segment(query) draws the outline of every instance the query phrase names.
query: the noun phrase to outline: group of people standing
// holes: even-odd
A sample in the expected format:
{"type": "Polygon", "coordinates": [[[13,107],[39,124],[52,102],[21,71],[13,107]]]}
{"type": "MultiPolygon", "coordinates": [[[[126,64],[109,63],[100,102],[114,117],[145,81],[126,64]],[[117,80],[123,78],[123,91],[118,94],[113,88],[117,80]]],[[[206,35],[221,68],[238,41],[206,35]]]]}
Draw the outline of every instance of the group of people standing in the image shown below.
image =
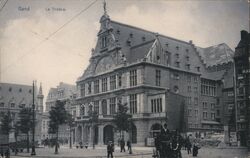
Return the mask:
{"type": "Polygon", "coordinates": [[[161,130],[161,131],[155,138],[155,142],[156,152],[153,156],[153,157],[164,158],[182,158],[181,150],[184,146],[184,149],[187,149],[188,154],[191,154],[191,148],[193,152],[193,154],[194,158],[195,157],[198,155],[198,151],[200,148],[197,142],[195,140],[193,144],[192,144],[188,136],[185,140],[182,136],[181,136],[178,130],[174,131],[169,131],[167,127],[167,124],[165,123],[161,130]]]}
{"type": "MultiPolygon", "coordinates": [[[[115,147],[114,148],[114,143],[111,141],[109,141],[107,147],[107,158],[113,158],[113,154],[115,147]]],[[[126,152],[125,146],[125,142],[123,138],[122,139],[121,138],[119,142],[120,148],[120,152],[126,152]]],[[[130,155],[131,153],[132,155],[132,149],[130,140],[127,141],[127,147],[130,155]]]]}
{"type": "Polygon", "coordinates": [[[184,142],[184,149],[187,149],[188,154],[193,154],[194,158],[195,157],[198,155],[198,151],[200,148],[200,147],[196,140],[195,140],[193,144],[191,142],[189,138],[190,137],[187,137],[184,142]]]}

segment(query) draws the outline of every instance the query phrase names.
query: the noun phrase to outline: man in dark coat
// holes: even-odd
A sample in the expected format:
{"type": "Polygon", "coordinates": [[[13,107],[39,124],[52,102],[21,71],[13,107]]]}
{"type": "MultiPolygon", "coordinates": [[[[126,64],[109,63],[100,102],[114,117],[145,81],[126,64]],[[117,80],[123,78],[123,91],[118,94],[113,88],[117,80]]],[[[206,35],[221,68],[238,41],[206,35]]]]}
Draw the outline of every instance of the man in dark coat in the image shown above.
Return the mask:
{"type": "Polygon", "coordinates": [[[107,147],[107,158],[111,157],[112,158],[113,158],[114,147],[114,143],[113,145],[112,141],[109,141],[107,147]]]}
{"type": "Polygon", "coordinates": [[[120,150],[121,148],[120,152],[124,151],[125,153],[125,142],[123,138],[120,140],[120,150]]]}

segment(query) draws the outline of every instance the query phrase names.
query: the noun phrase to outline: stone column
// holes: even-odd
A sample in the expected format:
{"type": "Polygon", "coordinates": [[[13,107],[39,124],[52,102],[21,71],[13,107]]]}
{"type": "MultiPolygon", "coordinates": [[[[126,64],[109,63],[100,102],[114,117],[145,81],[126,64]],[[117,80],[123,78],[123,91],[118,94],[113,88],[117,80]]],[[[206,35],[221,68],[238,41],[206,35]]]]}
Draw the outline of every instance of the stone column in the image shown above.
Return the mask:
{"type": "Polygon", "coordinates": [[[103,145],[104,144],[103,139],[103,131],[104,125],[99,125],[98,128],[98,143],[99,145],[103,145]]]}

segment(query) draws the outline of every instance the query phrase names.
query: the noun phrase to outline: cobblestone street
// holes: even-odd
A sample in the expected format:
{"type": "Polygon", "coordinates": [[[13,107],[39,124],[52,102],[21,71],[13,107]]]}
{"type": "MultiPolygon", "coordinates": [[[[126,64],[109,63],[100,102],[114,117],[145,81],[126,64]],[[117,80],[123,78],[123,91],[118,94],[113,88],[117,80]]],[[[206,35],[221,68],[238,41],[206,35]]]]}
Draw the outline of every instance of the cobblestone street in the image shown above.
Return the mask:
{"type": "MultiPolygon", "coordinates": [[[[49,158],[56,158],[60,157],[67,158],[102,158],[106,157],[106,149],[103,145],[103,147],[97,147],[93,150],[92,148],[88,149],[71,149],[64,147],[59,149],[59,154],[57,155],[54,154],[54,149],[50,148],[40,148],[36,150],[37,155],[35,157],[40,158],[38,157],[49,158]]],[[[246,149],[240,148],[221,149],[211,148],[203,148],[199,150],[199,153],[197,158],[250,158],[250,156],[246,149]]],[[[122,153],[120,153],[119,149],[117,146],[114,153],[114,157],[121,157],[142,158],[152,158],[152,154],[153,148],[147,147],[134,147],[133,150],[133,154],[128,154],[128,152],[122,153]]],[[[16,158],[20,158],[31,157],[29,154],[25,153],[21,153],[17,156],[12,156],[10,157],[16,158]]],[[[182,150],[182,157],[185,158],[189,158],[193,157],[192,155],[188,155],[186,150],[182,150]]]]}

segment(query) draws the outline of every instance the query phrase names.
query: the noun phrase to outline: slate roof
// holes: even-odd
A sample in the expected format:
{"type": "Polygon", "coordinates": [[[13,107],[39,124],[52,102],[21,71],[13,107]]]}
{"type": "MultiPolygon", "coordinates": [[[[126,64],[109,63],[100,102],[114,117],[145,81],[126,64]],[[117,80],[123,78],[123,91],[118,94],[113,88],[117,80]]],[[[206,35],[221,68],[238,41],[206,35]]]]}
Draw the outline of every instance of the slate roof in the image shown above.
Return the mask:
{"type": "MultiPolygon", "coordinates": [[[[30,106],[32,103],[33,96],[32,95],[32,86],[30,85],[12,84],[13,83],[0,83],[0,102],[3,102],[7,107],[10,103],[14,102],[16,107],[21,104],[25,104],[30,106]]],[[[37,90],[35,88],[35,97],[36,95],[37,90]]]]}
{"type": "MultiPolygon", "coordinates": [[[[158,43],[159,50],[165,52],[170,52],[171,56],[171,62],[169,65],[170,67],[174,67],[175,60],[175,55],[179,53],[181,66],[179,69],[184,71],[185,65],[191,64],[191,68],[190,72],[197,72],[196,67],[201,67],[201,73],[203,77],[207,77],[213,79],[221,79],[226,71],[220,71],[209,73],[205,68],[212,66],[221,65],[229,62],[233,62],[233,56],[234,52],[229,48],[229,46],[223,43],[205,48],[197,47],[192,44],[192,43],[180,40],[153,32],[149,31],[143,29],[118,22],[110,20],[110,25],[112,28],[112,33],[116,41],[119,45],[122,53],[126,58],[128,64],[143,60],[152,47],[154,42],[157,41],[158,43]],[[187,54],[187,49],[190,56],[189,63],[186,62],[185,58],[187,54]]],[[[95,73],[96,63],[90,61],[89,65],[82,76],[78,78],[78,81],[96,74],[95,73]]],[[[100,42],[97,42],[95,50],[92,54],[92,57],[98,55],[100,51],[100,42]]]]}
{"type": "Polygon", "coordinates": [[[229,46],[224,43],[218,45],[207,47],[208,48],[203,48],[197,47],[197,49],[201,57],[204,61],[207,66],[213,66],[222,64],[230,62],[233,62],[233,57],[234,53],[230,48],[229,46]]]}

